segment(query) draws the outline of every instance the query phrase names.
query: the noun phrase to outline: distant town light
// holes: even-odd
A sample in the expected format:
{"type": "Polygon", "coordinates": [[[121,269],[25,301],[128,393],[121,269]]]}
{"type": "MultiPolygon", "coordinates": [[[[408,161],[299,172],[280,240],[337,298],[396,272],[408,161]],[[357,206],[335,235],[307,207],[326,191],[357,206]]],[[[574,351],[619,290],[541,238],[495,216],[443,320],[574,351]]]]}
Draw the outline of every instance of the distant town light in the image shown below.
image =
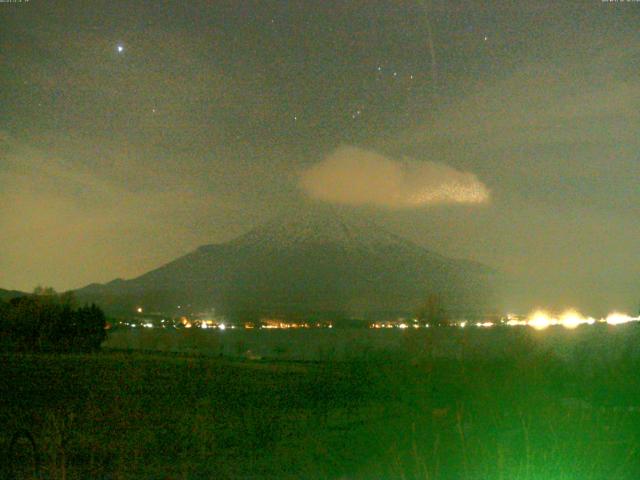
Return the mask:
{"type": "Polygon", "coordinates": [[[136,311],[138,312],[136,313],[143,313],[143,308],[141,307],[137,307],[136,311]]]}
{"type": "Polygon", "coordinates": [[[617,312],[613,312],[606,317],[606,323],[610,325],[617,325],[624,324],[630,322],[636,321],[640,321],[640,317],[632,317],[626,314],[617,312]]]}
{"type": "Polygon", "coordinates": [[[527,325],[527,322],[523,320],[511,319],[506,322],[506,324],[509,326],[523,326],[527,325]]]}
{"type": "Polygon", "coordinates": [[[476,326],[479,327],[488,328],[493,326],[495,325],[491,322],[487,321],[488,322],[480,322],[476,323],[476,326]]]}
{"type": "Polygon", "coordinates": [[[552,319],[547,312],[539,310],[533,313],[530,317],[527,322],[528,325],[537,330],[543,330],[547,328],[553,324],[552,319]]]}
{"type": "Polygon", "coordinates": [[[579,313],[575,310],[571,309],[564,312],[560,317],[559,321],[562,326],[567,329],[573,329],[577,328],[580,324],[590,324],[595,323],[595,320],[591,318],[585,318],[579,313]]]}

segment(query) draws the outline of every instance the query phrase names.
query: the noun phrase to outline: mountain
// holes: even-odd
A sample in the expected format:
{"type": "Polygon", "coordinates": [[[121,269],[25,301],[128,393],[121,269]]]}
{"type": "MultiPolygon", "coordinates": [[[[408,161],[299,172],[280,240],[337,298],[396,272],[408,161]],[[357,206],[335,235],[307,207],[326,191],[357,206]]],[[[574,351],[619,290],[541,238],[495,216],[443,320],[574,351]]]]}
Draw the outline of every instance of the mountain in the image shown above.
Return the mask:
{"type": "Polygon", "coordinates": [[[0,287],[0,301],[4,301],[6,302],[14,298],[20,297],[28,295],[27,293],[15,290],[9,290],[1,289],[0,287]]]}
{"type": "Polygon", "coordinates": [[[430,294],[437,294],[449,312],[456,314],[478,313],[491,309],[493,300],[492,285],[497,275],[495,271],[476,262],[446,258],[392,233],[363,218],[346,215],[335,210],[317,208],[297,215],[277,217],[229,242],[202,246],[190,253],[156,269],[130,280],[119,279],[103,285],[93,284],[75,292],[80,300],[97,302],[112,313],[130,313],[139,305],[150,311],[177,313],[188,309],[194,311],[212,308],[231,317],[252,318],[269,315],[294,317],[307,315],[330,316],[373,317],[386,314],[410,314],[416,311],[430,294]]]}

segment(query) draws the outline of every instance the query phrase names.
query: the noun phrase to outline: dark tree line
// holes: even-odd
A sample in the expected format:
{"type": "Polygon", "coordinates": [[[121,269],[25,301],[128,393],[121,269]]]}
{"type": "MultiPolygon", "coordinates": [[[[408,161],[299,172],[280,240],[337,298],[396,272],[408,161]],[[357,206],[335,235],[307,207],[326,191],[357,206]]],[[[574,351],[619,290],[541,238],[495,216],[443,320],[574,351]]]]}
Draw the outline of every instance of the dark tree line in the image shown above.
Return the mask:
{"type": "Polygon", "coordinates": [[[100,308],[95,305],[76,307],[73,296],[68,294],[57,295],[52,289],[37,288],[34,294],[11,299],[8,303],[0,301],[0,347],[13,350],[30,352],[43,351],[71,352],[76,351],[88,352],[98,350],[106,337],[106,317],[100,308]]]}

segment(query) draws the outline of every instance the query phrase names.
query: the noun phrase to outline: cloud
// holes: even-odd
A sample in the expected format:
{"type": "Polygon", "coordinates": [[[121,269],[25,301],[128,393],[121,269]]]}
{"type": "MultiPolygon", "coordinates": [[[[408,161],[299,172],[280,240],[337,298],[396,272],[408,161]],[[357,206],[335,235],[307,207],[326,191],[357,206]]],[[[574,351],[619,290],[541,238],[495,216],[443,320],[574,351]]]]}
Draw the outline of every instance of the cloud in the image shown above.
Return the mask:
{"type": "Polygon", "coordinates": [[[362,205],[371,205],[392,208],[407,208],[438,204],[479,204],[489,200],[489,190],[473,173],[459,171],[440,163],[406,160],[398,161],[369,150],[348,146],[337,149],[322,161],[304,171],[299,179],[299,186],[311,198],[332,203],[357,206],[362,205]]]}
{"type": "Polygon", "coordinates": [[[463,92],[449,103],[435,110],[426,101],[419,107],[430,113],[421,123],[398,134],[397,140],[384,145],[386,149],[415,155],[427,149],[436,159],[454,158],[491,182],[493,204],[478,215],[459,209],[430,212],[430,216],[411,216],[412,237],[449,256],[473,257],[523,280],[509,300],[513,309],[528,309],[541,302],[560,307],[574,305],[595,312],[616,308],[634,308],[633,299],[637,297],[638,267],[630,259],[640,258],[638,218],[640,214],[640,191],[637,180],[640,176],[640,135],[640,84],[630,72],[630,65],[637,65],[640,53],[635,32],[632,41],[625,37],[623,49],[607,35],[603,40],[610,45],[601,49],[593,47],[592,37],[573,41],[572,45],[585,45],[586,53],[573,50],[564,57],[550,53],[548,59],[523,60],[490,81],[470,81],[463,92]]]}
{"type": "Polygon", "coordinates": [[[478,82],[466,89],[466,93],[440,109],[421,124],[400,134],[395,142],[385,146],[390,149],[411,153],[428,150],[438,158],[454,158],[482,176],[491,179],[495,197],[523,198],[548,203],[554,210],[559,206],[580,207],[585,204],[609,210],[616,215],[631,208],[637,209],[640,204],[640,192],[636,180],[640,172],[637,152],[640,145],[640,83],[628,73],[629,67],[640,59],[640,47],[624,49],[614,46],[589,55],[582,53],[561,61],[553,59],[524,62],[491,82],[478,82]]]}

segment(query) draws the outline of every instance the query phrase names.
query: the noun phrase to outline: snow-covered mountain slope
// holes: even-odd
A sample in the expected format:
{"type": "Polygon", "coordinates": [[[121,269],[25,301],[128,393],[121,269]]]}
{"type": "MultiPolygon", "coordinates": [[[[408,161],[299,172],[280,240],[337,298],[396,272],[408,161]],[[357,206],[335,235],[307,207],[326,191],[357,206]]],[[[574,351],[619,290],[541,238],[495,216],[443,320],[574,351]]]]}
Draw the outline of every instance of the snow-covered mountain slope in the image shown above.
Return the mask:
{"type": "Polygon", "coordinates": [[[361,217],[346,215],[333,209],[314,209],[295,215],[277,217],[229,242],[204,246],[161,267],[132,280],[118,280],[105,285],[92,285],[76,292],[79,296],[126,310],[137,304],[145,304],[151,309],[167,311],[178,305],[190,304],[194,308],[215,308],[229,315],[284,315],[337,312],[351,316],[365,316],[380,312],[413,312],[431,294],[438,294],[452,311],[468,312],[485,310],[491,307],[494,272],[481,264],[443,257],[390,232],[361,217]]]}

